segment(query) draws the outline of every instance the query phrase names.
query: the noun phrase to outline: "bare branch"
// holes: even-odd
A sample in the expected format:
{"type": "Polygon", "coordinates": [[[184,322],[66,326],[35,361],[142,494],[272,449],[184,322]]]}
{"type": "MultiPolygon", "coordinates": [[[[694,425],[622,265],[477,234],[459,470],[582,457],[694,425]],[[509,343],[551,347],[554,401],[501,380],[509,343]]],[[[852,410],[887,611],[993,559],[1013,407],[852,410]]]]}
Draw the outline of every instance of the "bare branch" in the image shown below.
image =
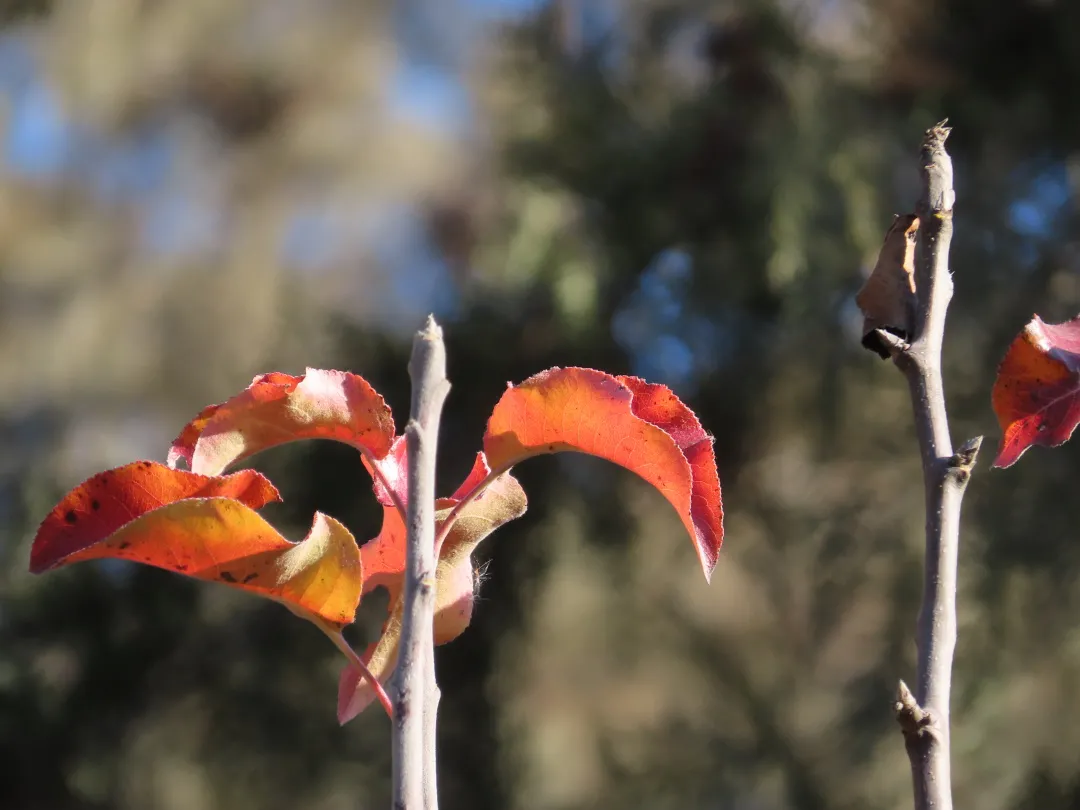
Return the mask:
{"type": "Polygon", "coordinates": [[[949,719],[952,664],[956,640],[957,561],[961,502],[982,438],[969,441],[954,456],[948,425],[941,371],[941,354],[947,310],[954,289],[949,264],[954,199],[952,162],[944,146],[950,130],[943,122],[928,130],[922,145],[923,192],[916,211],[919,218],[915,263],[916,310],[912,343],[904,352],[890,344],[893,359],[908,381],[922,460],[926,511],[926,549],[923,599],[917,628],[918,670],[914,695],[901,683],[896,709],[912,768],[916,810],[952,810],[949,719]]]}
{"type": "Polygon", "coordinates": [[[435,679],[433,626],[436,563],[434,557],[435,521],[435,477],[437,442],[441,411],[450,386],[445,376],[445,352],[441,330],[430,315],[424,329],[415,335],[409,367],[412,389],[411,418],[405,430],[408,454],[407,554],[400,650],[393,701],[393,810],[436,810],[435,736],[438,689],[435,679]]]}

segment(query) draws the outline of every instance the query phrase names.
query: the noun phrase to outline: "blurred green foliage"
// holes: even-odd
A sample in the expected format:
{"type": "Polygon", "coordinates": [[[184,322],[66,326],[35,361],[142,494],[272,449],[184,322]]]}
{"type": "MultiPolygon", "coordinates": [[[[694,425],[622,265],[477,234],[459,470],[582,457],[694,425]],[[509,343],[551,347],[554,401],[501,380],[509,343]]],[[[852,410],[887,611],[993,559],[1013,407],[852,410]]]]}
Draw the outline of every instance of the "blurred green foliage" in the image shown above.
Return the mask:
{"type": "MultiPolygon", "coordinates": [[[[58,496],[94,471],[139,457],[161,458],[174,432],[204,404],[225,399],[262,371],[344,366],[366,376],[404,417],[408,336],[433,309],[447,328],[452,393],[443,422],[441,488],[451,492],[467,470],[502,386],[553,365],[587,365],[672,383],[716,437],[729,538],[712,586],[706,587],[676,517],[657,494],[623,471],[577,457],[536,459],[519,469],[532,509],[486,544],[485,579],[471,630],[440,651],[442,804],[446,808],[688,808],[836,810],[910,807],[909,767],[889,709],[897,679],[914,673],[913,633],[921,584],[922,492],[906,389],[897,371],[861,349],[854,297],[893,214],[911,210],[918,188],[917,146],[924,128],[949,115],[958,199],[945,377],[956,439],[996,431],[988,395],[998,359],[1032,312],[1061,321],[1080,309],[1077,227],[1080,5],[1069,2],[672,0],[510,1],[75,0],[0,4],[0,808],[16,810],[384,807],[389,794],[388,722],[373,709],[342,730],[333,721],[339,654],[316,632],[274,605],[141,567],[86,564],[41,578],[25,574],[32,530],[58,496]]],[[[1080,808],[1080,593],[1073,493],[1080,456],[1069,447],[1033,451],[1008,472],[977,469],[965,503],[953,742],[957,806],[987,810],[1080,808]]],[[[258,460],[287,498],[271,518],[298,539],[317,508],[344,520],[361,539],[376,533],[377,510],[355,453],[315,443],[275,451],[258,460]]],[[[353,639],[360,645],[378,629],[379,605],[365,606],[353,639]]]]}

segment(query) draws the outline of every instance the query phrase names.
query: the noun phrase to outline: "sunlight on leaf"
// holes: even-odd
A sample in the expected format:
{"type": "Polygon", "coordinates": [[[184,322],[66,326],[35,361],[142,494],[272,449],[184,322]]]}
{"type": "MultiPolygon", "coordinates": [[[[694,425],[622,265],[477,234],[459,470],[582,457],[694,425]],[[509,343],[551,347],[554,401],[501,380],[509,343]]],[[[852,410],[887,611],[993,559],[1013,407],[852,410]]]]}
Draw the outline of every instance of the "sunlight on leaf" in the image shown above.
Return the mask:
{"type": "Polygon", "coordinates": [[[572,450],[604,458],[632,471],[657,488],[676,509],[695,546],[707,580],[716,564],[723,536],[721,494],[711,437],[706,434],[696,416],[668,388],[631,377],[615,377],[595,370],[576,368],[547,370],[506,391],[494,409],[484,439],[485,452],[492,469],[502,470],[534,455],[572,450]]]}
{"type": "Polygon", "coordinates": [[[992,466],[1003,468],[1012,465],[1031,445],[1057,447],[1069,439],[1080,421],[1080,318],[1061,324],[1046,324],[1036,315],[1010,346],[999,368],[992,394],[992,403],[1003,433],[999,451],[992,466]]]}
{"type": "Polygon", "coordinates": [[[279,492],[265,477],[253,470],[245,470],[226,477],[214,478],[171,468],[156,462],[140,461],[96,474],[69,492],[41,523],[32,545],[30,571],[38,573],[70,561],[70,557],[104,540],[126,524],[152,510],[183,499],[216,497],[233,498],[245,506],[257,509],[268,503],[280,501],[279,492]]]}
{"type": "Polygon", "coordinates": [[[158,482],[131,473],[147,472],[142,462],[98,475],[69,494],[46,519],[34,540],[32,570],[37,571],[82,561],[109,558],[139,562],[200,579],[219,582],[279,601],[304,618],[322,621],[338,628],[353,621],[363,582],[359,550],[350,532],[335,519],[317,513],[310,534],[301,543],[290,543],[248,505],[227,495],[236,494],[257,507],[278,495],[263,477],[251,470],[221,479],[205,479],[201,476],[157,466],[158,482]],[[183,492],[175,483],[202,483],[193,496],[158,505],[169,482],[174,483],[172,493],[183,492]],[[147,499],[148,486],[157,483],[156,494],[147,499]],[[130,517],[123,515],[127,503],[135,505],[130,517]],[[151,507],[138,514],[139,505],[151,507]]]}
{"type": "Polygon", "coordinates": [[[391,412],[383,399],[362,377],[346,372],[309,369],[304,376],[296,377],[276,372],[257,377],[247,389],[224,403],[207,407],[183,429],[169,451],[168,464],[174,467],[183,459],[195,473],[218,475],[231,464],[277,445],[304,439],[331,439],[349,444],[378,460],[388,453],[394,437],[394,426],[391,412]]]}

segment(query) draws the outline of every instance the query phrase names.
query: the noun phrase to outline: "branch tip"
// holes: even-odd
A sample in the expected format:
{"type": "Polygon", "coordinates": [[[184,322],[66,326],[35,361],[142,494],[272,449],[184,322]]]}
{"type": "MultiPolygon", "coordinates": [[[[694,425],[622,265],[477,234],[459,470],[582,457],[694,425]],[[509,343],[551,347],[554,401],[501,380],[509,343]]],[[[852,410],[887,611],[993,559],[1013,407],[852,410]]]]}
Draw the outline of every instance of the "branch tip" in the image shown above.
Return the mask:
{"type": "Polygon", "coordinates": [[[919,705],[910,689],[902,679],[898,684],[896,699],[894,703],[894,710],[897,721],[905,737],[917,737],[930,730],[933,721],[930,713],[919,705]]]}
{"type": "Polygon", "coordinates": [[[426,340],[442,340],[442,329],[435,319],[433,314],[428,314],[423,328],[417,334],[418,338],[426,340]]]}
{"type": "Polygon", "coordinates": [[[949,119],[945,118],[926,131],[924,143],[929,144],[936,143],[942,147],[953,129],[947,125],[949,119]]]}
{"type": "Polygon", "coordinates": [[[945,143],[953,128],[946,126],[947,118],[926,131],[921,148],[924,179],[924,193],[917,208],[921,219],[925,219],[929,214],[937,216],[952,211],[955,201],[955,192],[953,186],[953,167],[951,158],[945,148],[945,143]]]}
{"type": "Polygon", "coordinates": [[[949,468],[970,470],[974,465],[983,440],[983,436],[978,436],[964,442],[950,458],[949,468]]]}

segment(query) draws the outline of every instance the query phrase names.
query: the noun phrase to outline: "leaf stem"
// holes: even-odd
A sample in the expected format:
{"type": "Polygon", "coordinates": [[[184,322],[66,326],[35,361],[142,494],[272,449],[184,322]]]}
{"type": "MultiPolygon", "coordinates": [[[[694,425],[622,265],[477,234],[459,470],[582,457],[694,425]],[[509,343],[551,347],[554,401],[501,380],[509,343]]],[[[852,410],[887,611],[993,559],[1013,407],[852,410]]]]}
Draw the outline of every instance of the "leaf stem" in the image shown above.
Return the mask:
{"type": "Polygon", "coordinates": [[[370,671],[365,663],[344,637],[340,630],[333,630],[328,626],[320,623],[320,627],[333,642],[338,649],[346,656],[350,663],[359,670],[371,685],[376,694],[388,717],[393,717],[392,705],[389,697],[381,683],[370,671]]]}
{"type": "Polygon", "coordinates": [[[434,544],[434,559],[438,562],[442,547],[461,511],[477,499],[497,478],[511,469],[512,464],[491,472],[462,499],[454,506],[438,528],[434,544]]]}

